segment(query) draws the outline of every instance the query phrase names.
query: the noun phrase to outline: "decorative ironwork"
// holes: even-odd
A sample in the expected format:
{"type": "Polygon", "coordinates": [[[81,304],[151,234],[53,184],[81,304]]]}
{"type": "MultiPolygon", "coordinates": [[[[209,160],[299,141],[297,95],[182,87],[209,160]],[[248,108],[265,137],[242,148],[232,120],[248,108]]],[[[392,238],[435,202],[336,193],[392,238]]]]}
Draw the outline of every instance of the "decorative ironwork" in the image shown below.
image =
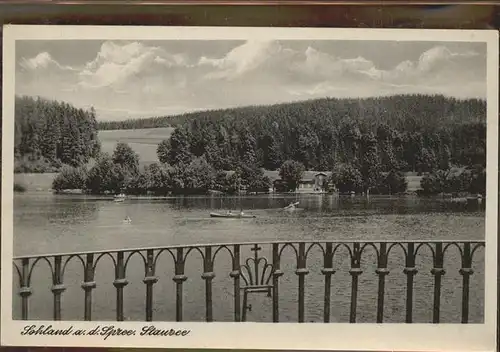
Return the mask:
{"type": "Polygon", "coordinates": [[[102,281],[101,285],[112,284],[116,289],[116,321],[124,321],[124,291],[128,283],[127,268],[131,258],[137,256],[142,259],[144,266],[145,302],[145,321],[153,321],[153,308],[154,286],[159,279],[156,273],[159,257],[168,252],[174,263],[173,279],[176,290],[176,300],[175,321],[183,321],[183,309],[184,283],[188,278],[185,273],[186,263],[191,252],[197,252],[202,258],[201,278],[205,281],[205,321],[213,321],[213,298],[214,260],[220,252],[225,251],[231,258],[229,277],[233,279],[234,311],[234,322],[246,321],[247,313],[253,309],[248,300],[250,294],[263,293],[272,300],[272,322],[280,322],[279,296],[280,280],[283,274],[281,264],[284,250],[288,248],[294,252],[298,287],[297,310],[297,322],[304,322],[306,309],[305,300],[306,289],[305,278],[309,272],[307,261],[313,248],[320,249],[323,261],[320,271],[324,278],[323,322],[330,323],[331,315],[332,278],[339,269],[334,267],[334,260],[340,251],[346,252],[350,262],[351,288],[349,322],[356,323],[359,286],[359,276],[365,272],[362,267],[362,256],[368,247],[375,251],[376,261],[375,273],[378,278],[378,287],[376,313],[376,323],[383,322],[386,277],[389,273],[388,261],[395,248],[399,248],[403,254],[402,272],[406,275],[406,323],[413,323],[413,310],[414,278],[417,273],[416,258],[423,247],[429,248],[432,256],[432,268],[430,272],[434,279],[432,323],[440,323],[440,318],[442,278],[445,274],[444,261],[446,252],[453,246],[457,249],[461,259],[462,292],[461,323],[469,323],[469,301],[470,277],[473,273],[473,258],[476,251],[485,245],[485,241],[430,241],[426,242],[410,241],[403,242],[383,241],[369,242],[363,241],[341,242],[337,241],[317,242],[288,242],[242,243],[162,247],[105,251],[14,257],[13,267],[19,281],[19,294],[21,302],[21,320],[29,319],[28,303],[32,293],[31,282],[33,270],[41,262],[46,262],[50,270],[53,298],[53,320],[62,320],[61,297],[66,289],[64,278],[67,265],[74,259],[82,264],[83,274],[84,308],[83,319],[89,322],[92,318],[92,293],[97,284],[94,278],[100,260],[107,255],[114,265],[115,278],[110,284],[102,281]],[[271,252],[271,261],[261,254],[266,245],[271,252]],[[253,255],[242,259],[242,249],[250,249],[253,255]]]}
{"type": "Polygon", "coordinates": [[[241,276],[244,282],[244,286],[241,288],[243,292],[243,307],[242,321],[246,321],[246,315],[247,311],[251,311],[252,306],[248,304],[248,293],[260,293],[262,292],[267,293],[267,297],[271,297],[273,285],[270,283],[272,276],[273,267],[265,257],[259,257],[258,252],[263,249],[256,243],[250,250],[254,253],[253,257],[248,258],[240,268],[241,276]]]}

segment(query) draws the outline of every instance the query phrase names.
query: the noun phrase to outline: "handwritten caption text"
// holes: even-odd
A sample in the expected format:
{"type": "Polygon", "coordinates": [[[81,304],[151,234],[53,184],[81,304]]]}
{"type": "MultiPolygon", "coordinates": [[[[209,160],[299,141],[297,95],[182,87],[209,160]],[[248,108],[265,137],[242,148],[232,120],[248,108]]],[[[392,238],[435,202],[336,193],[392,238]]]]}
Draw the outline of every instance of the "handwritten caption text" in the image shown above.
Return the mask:
{"type": "Polygon", "coordinates": [[[34,336],[100,336],[105,340],[113,336],[125,337],[128,336],[140,336],[144,337],[149,336],[178,337],[186,336],[191,332],[190,330],[176,329],[160,329],[152,325],[143,326],[140,330],[134,329],[128,329],[111,325],[98,325],[91,329],[84,329],[76,328],[72,325],[66,328],[55,328],[51,325],[38,325],[34,324],[25,326],[21,332],[21,335],[34,336]]]}

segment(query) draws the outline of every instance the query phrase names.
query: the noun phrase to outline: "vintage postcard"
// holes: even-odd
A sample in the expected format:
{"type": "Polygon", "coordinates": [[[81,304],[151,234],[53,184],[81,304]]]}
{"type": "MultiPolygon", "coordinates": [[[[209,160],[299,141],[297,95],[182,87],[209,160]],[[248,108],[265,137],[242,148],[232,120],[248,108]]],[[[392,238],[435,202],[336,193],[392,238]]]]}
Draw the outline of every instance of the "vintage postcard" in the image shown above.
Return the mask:
{"type": "Polygon", "coordinates": [[[204,348],[309,350],[494,351],[496,338],[498,114],[498,33],[494,31],[276,28],[32,26],[10,25],[3,28],[2,255],[1,341],[2,345],[204,348]]]}

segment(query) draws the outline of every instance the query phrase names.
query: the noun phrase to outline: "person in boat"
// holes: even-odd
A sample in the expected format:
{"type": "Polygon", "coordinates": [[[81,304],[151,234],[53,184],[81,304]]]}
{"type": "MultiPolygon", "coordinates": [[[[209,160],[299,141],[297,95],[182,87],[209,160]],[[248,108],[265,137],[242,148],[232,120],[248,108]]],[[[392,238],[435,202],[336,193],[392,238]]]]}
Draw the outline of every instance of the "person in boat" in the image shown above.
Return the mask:
{"type": "Polygon", "coordinates": [[[124,222],[130,223],[131,222],[131,218],[128,216],[126,216],[124,220],[124,222]]]}

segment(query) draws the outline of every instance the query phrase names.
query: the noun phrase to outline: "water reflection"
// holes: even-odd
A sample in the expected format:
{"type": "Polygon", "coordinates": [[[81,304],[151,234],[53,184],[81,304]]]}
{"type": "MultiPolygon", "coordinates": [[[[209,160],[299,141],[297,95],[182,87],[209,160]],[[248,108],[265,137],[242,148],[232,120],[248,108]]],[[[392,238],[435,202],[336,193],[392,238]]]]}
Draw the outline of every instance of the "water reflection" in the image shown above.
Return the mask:
{"type": "Polygon", "coordinates": [[[14,205],[15,217],[20,220],[26,220],[31,217],[37,217],[46,219],[49,223],[56,224],[64,223],[69,225],[84,222],[90,222],[96,220],[98,216],[99,204],[95,199],[84,197],[66,197],[47,195],[40,196],[28,195],[23,195],[14,197],[14,205]]]}
{"type": "Polygon", "coordinates": [[[16,195],[14,202],[14,251],[19,254],[29,254],[61,251],[96,250],[123,247],[205,243],[239,241],[267,240],[322,239],[357,238],[364,241],[369,238],[401,240],[405,238],[426,239],[430,236],[445,239],[484,239],[484,212],[441,198],[393,197],[345,197],[321,195],[230,197],[175,197],[155,200],[147,199],[129,199],[122,203],[114,203],[111,198],[40,195],[26,195],[16,195]],[[248,214],[256,215],[256,219],[232,221],[210,218],[209,213],[215,210],[241,210],[248,214]],[[290,202],[299,202],[299,211],[282,211],[290,202]],[[124,223],[124,218],[131,218],[130,222],[124,223]]]}
{"type": "Polygon", "coordinates": [[[266,196],[239,197],[209,196],[188,196],[165,199],[164,202],[171,204],[177,209],[255,209],[259,210],[283,208],[292,202],[299,202],[302,209],[318,212],[330,212],[335,211],[339,213],[350,212],[354,210],[371,213],[400,214],[409,214],[435,212],[479,212],[484,211],[484,204],[476,201],[457,200],[449,198],[433,197],[424,198],[413,196],[374,196],[366,197],[358,196],[354,197],[333,195],[301,195],[281,196],[266,195],[266,196]]]}

